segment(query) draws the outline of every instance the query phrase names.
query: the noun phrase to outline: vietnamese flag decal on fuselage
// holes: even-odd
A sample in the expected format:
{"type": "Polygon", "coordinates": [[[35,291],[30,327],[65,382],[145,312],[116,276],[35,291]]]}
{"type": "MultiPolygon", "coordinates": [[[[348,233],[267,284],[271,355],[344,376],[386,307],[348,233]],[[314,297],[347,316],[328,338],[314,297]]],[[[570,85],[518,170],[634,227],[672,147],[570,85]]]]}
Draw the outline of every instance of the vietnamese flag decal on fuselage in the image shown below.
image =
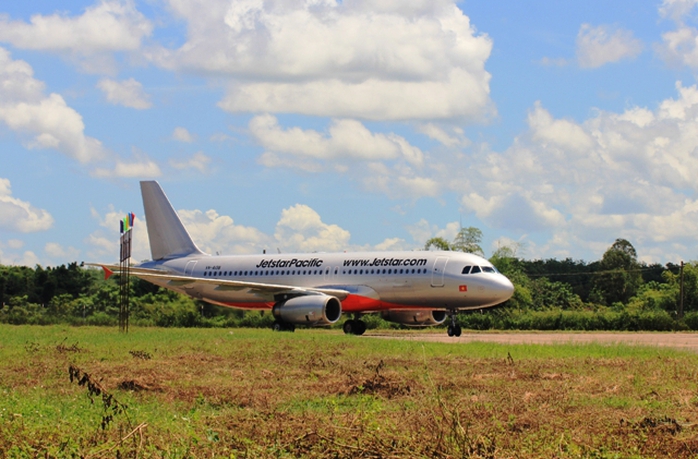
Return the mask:
{"type": "Polygon", "coordinates": [[[462,292],[467,292],[467,285],[460,285],[459,287],[459,291],[462,292]]]}

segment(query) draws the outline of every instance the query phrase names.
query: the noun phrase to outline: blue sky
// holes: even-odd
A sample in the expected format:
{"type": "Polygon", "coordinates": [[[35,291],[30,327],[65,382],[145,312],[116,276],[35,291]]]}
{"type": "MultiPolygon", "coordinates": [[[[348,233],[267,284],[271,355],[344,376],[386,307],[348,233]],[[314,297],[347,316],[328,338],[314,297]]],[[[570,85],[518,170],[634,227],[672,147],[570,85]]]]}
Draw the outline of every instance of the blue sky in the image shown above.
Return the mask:
{"type": "Polygon", "coordinates": [[[630,1],[447,1],[215,0],[0,1],[0,264],[53,266],[74,261],[114,261],[118,256],[118,220],[129,211],[136,214],[134,259],[149,259],[138,181],[158,179],[201,248],[211,253],[295,252],[420,249],[431,236],[453,238],[461,225],[481,228],[486,256],[502,245],[516,246],[522,257],[597,260],[617,237],[629,239],[643,261],[664,263],[698,259],[698,91],[694,74],[698,66],[698,0],[630,1]]]}

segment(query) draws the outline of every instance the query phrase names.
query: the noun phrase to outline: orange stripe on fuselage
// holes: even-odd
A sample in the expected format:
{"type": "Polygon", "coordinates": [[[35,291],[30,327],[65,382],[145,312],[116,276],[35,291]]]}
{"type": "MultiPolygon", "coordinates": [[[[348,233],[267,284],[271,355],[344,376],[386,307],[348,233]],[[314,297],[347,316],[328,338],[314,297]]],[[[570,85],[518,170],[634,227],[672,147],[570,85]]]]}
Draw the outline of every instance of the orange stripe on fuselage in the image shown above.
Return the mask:
{"type": "MultiPolygon", "coordinates": [[[[341,302],[342,306],[342,311],[346,313],[352,313],[366,311],[376,311],[398,307],[407,307],[404,305],[400,305],[392,303],[388,303],[359,295],[350,294],[341,302]]],[[[240,308],[258,310],[268,310],[272,309],[275,303],[271,302],[261,302],[249,303],[246,302],[242,303],[215,303],[224,306],[235,308],[240,308]]]]}

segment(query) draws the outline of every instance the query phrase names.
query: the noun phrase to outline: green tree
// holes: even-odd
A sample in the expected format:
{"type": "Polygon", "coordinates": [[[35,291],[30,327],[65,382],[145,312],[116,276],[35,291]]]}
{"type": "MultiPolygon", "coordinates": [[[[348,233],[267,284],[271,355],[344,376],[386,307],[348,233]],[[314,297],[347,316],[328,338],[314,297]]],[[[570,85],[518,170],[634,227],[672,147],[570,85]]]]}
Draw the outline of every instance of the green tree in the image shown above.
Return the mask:
{"type": "Polygon", "coordinates": [[[456,236],[452,245],[453,250],[476,254],[484,257],[484,251],[480,245],[482,240],[482,231],[477,228],[471,226],[466,228],[461,228],[456,236]]]}
{"type": "Polygon", "coordinates": [[[600,263],[600,271],[596,278],[594,289],[606,305],[611,305],[618,302],[624,304],[636,294],[642,283],[641,267],[637,260],[636,250],[628,240],[618,238],[604,254],[600,263]]]}
{"type": "Polygon", "coordinates": [[[434,237],[427,240],[424,249],[429,251],[433,247],[439,250],[449,251],[452,250],[450,243],[442,237],[434,237]]]}
{"type": "Polygon", "coordinates": [[[530,289],[531,281],[524,271],[521,260],[515,256],[520,245],[513,246],[502,246],[498,248],[490,258],[489,261],[514,284],[515,289],[512,298],[505,303],[505,307],[510,308],[527,309],[533,307],[533,297],[530,289]]]}

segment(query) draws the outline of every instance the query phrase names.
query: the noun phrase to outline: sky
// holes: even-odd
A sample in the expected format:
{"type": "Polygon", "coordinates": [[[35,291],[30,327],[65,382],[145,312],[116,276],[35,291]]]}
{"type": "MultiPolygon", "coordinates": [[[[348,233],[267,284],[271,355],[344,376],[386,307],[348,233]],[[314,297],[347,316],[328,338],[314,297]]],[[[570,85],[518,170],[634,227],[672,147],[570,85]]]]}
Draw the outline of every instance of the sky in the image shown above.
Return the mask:
{"type": "Polygon", "coordinates": [[[618,237],[632,242],[642,262],[662,263],[698,260],[698,0],[559,0],[500,1],[464,0],[94,0],[30,1],[0,0],[0,265],[55,266],[69,262],[118,262],[119,221],[129,212],[135,213],[133,258],[138,261],[150,258],[139,185],[140,180],[158,180],[200,248],[210,254],[394,250],[420,250],[431,236],[452,240],[461,227],[479,227],[486,257],[501,247],[512,247],[520,258],[598,260],[618,237]]]}

